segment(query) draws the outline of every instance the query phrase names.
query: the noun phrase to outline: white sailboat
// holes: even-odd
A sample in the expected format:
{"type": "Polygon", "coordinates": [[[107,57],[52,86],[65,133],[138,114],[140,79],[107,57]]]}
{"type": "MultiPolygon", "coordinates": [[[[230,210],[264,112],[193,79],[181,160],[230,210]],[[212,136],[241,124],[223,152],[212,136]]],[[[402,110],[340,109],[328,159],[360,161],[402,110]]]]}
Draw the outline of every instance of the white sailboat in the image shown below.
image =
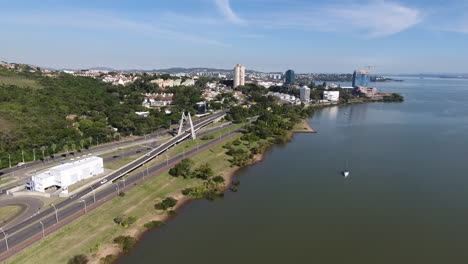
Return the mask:
{"type": "Polygon", "coordinates": [[[343,175],[345,178],[349,176],[350,173],[348,169],[348,162],[346,162],[346,167],[344,171],[343,170],[343,175]]]}

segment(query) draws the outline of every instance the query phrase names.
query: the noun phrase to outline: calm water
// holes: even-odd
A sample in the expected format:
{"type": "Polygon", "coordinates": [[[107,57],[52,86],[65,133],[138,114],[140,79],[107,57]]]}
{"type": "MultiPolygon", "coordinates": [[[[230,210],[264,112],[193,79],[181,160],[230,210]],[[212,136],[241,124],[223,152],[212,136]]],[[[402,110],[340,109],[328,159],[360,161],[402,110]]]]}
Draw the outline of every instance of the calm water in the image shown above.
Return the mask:
{"type": "Polygon", "coordinates": [[[468,80],[417,79],[407,79],[402,83],[378,83],[380,90],[401,92],[407,99],[403,104],[387,104],[381,103],[329,108],[315,113],[310,122],[319,133],[296,135],[293,141],[283,146],[277,146],[268,152],[263,162],[240,171],[237,176],[242,182],[238,193],[228,193],[224,199],[213,202],[197,201],[191,203],[163,228],[149,232],[131,254],[121,259],[119,263],[355,263],[468,263],[468,80]],[[348,160],[351,173],[346,180],[339,174],[348,160]]]}

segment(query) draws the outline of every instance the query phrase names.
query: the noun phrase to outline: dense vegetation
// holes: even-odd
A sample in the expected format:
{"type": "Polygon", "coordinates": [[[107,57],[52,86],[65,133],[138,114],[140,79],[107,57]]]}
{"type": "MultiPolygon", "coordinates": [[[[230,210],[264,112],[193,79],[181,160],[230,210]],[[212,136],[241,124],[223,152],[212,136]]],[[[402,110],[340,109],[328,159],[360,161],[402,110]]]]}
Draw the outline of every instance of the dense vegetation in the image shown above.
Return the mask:
{"type": "Polygon", "coordinates": [[[150,114],[147,118],[138,116],[135,112],[148,110],[141,106],[143,99],[142,93],[149,92],[159,92],[159,88],[149,82],[154,76],[143,76],[132,84],[127,86],[112,86],[95,79],[83,77],[75,77],[71,75],[62,73],[56,77],[46,77],[37,72],[33,73],[26,71],[20,72],[0,67],[0,79],[9,79],[22,80],[21,85],[0,83],[0,168],[9,166],[9,155],[12,166],[23,160],[28,161],[33,160],[33,153],[38,160],[62,151],[69,152],[80,150],[99,143],[117,140],[124,136],[133,134],[142,135],[161,128],[166,128],[173,122],[179,119],[182,108],[195,112],[194,106],[196,102],[200,101],[201,89],[181,86],[172,88],[168,91],[175,94],[172,114],[166,115],[164,111],[150,110],[150,114]],[[34,83],[34,86],[27,86],[28,83],[34,83]]]}

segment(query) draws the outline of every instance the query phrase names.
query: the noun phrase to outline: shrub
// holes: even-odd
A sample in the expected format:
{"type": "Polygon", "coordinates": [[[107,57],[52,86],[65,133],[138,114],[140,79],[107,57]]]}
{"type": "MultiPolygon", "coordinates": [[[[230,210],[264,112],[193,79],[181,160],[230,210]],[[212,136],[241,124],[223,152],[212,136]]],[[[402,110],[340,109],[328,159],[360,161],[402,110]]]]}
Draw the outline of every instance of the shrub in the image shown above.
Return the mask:
{"type": "Polygon", "coordinates": [[[217,176],[213,178],[213,181],[217,183],[224,183],[225,181],[225,179],[221,176],[217,176]]]}
{"type": "Polygon", "coordinates": [[[187,189],[183,189],[182,192],[183,195],[189,195],[191,193],[192,189],[190,188],[185,188],[187,189]]]}
{"type": "Polygon", "coordinates": [[[88,263],[89,260],[88,259],[86,255],[80,254],[78,255],[76,255],[69,260],[68,263],[69,264],[84,264],[88,263]]]}
{"type": "Polygon", "coordinates": [[[171,197],[166,197],[162,202],[155,204],[155,209],[160,210],[165,210],[169,208],[173,207],[177,204],[177,200],[171,197]]]}
{"type": "Polygon", "coordinates": [[[119,236],[115,238],[113,242],[119,245],[124,253],[129,253],[132,248],[133,248],[137,241],[138,240],[134,237],[128,236],[119,236]]]}
{"type": "Polygon", "coordinates": [[[100,264],[110,264],[114,263],[117,259],[118,257],[115,255],[108,255],[105,257],[100,259],[100,264]]]}
{"type": "Polygon", "coordinates": [[[124,216],[120,216],[113,219],[113,221],[117,224],[126,228],[130,225],[136,222],[138,218],[135,216],[126,217],[124,216]]]}
{"type": "Polygon", "coordinates": [[[214,135],[210,134],[212,135],[205,135],[201,137],[201,140],[209,140],[214,139],[214,135]]]}
{"type": "Polygon", "coordinates": [[[167,215],[174,216],[178,213],[174,210],[169,210],[168,213],[169,214],[167,215]]]}
{"type": "Polygon", "coordinates": [[[150,229],[148,228],[153,228],[160,227],[165,225],[165,223],[161,221],[153,221],[149,222],[145,224],[144,225],[145,228],[150,229]]]}

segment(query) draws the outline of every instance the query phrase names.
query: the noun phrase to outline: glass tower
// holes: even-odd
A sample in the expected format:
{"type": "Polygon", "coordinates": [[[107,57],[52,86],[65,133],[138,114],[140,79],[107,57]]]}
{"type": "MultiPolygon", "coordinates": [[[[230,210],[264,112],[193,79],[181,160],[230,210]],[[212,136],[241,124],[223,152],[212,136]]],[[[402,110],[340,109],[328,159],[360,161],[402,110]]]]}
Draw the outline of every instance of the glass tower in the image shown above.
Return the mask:
{"type": "Polygon", "coordinates": [[[370,76],[369,71],[365,70],[360,70],[358,71],[354,71],[353,78],[352,86],[355,87],[360,86],[367,87],[369,86],[370,76]]]}
{"type": "Polygon", "coordinates": [[[285,84],[288,85],[294,84],[295,80],[295,72],[292,70],[287,70],[285,74],[285,84]]]}

